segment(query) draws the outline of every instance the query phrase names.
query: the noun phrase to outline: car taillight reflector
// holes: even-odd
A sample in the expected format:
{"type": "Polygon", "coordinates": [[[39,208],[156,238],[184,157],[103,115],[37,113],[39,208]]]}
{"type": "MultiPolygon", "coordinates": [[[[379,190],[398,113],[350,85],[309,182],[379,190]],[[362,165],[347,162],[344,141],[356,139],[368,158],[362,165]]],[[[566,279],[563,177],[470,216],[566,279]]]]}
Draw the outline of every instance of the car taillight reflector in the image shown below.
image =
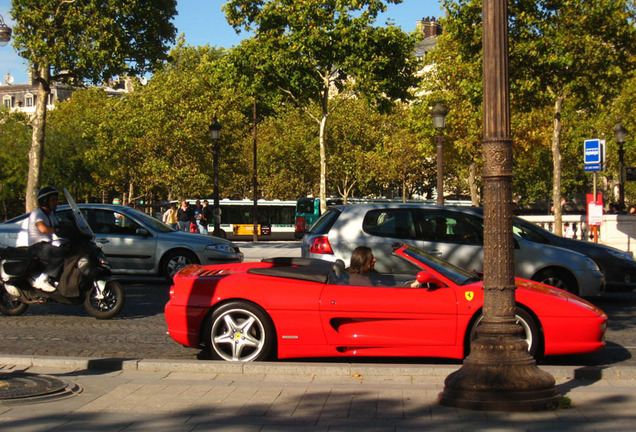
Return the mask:
{"type": "Polygon", "coordinates": [[[321,236],[313,239],[309,248],[309,253],[320,254],[333,254],[333,251],[328,240],[327,236],[321,236]]]}
{"type": "Polygon", "coordinates": [[[296,232],[300,232],[304,233],[306,230],[306,218],[302,216],[298,216],[296,220],[295,229],[296,232]]]}

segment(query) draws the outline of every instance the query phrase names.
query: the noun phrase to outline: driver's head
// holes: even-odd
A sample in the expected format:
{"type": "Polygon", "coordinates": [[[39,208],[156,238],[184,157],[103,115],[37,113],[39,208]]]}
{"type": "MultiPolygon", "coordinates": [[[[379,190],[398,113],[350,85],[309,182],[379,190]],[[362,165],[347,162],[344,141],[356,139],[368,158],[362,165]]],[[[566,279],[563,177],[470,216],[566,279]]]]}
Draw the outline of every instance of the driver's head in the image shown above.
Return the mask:
{"type": "Polygon", "coordinates": [[[55,187],[47,186],[40,189],[37,194],[37,200],[39,207],[52,211],[54,211],[57,207],[59,192],[55,187]]]}
{"type": "Polygon", "coordinates": [[[373,253],[371,248],[364,246],[359,246],[353,251],[350,262],[349,272],[352,274],[365,274],[374,268],[375,260],[373,253]]]}

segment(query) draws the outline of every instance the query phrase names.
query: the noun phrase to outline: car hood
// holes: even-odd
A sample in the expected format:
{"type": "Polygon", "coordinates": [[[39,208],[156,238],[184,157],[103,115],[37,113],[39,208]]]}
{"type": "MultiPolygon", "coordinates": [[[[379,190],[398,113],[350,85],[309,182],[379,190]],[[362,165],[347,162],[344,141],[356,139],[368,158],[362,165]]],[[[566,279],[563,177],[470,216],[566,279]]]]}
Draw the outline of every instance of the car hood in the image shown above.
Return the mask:
{"type": "Polygon", "coordinates": [[[600,314],[604,314],[604,312],[591,303],[571,293],[554,287],[537,282],[519,278],[515,278],[517,289],[523,290],[543,295],[559,298],[579,305],[585,308],[600,314]]]}

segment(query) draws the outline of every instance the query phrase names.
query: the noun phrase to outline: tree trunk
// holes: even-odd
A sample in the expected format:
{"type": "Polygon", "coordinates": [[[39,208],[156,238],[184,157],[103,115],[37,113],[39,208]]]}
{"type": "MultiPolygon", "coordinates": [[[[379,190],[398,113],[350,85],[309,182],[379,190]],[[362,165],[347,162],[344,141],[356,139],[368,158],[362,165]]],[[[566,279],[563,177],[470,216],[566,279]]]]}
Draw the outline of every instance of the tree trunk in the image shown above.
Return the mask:
{"type": "Polygon", "coordinates": [[[554,108],[554,124],[552,144],[553,170],[553,194],[554,228],[554,233],[559,236],[562,236],[562,224],[561,181],[561,172],[562,160],[560,144],[562,125],[561,116],[563,105],[564,97],[560,95],[556,97],[554,108]]]}
{"type": "Polygon", "coordinates": [[[32,119],[32,141],[29,153],[29,163],[25,201],[26,212],[30,212],[37,208],[37,191],[40,187],[42,171],[42,166],[44,154],[45,128],[46,125],[47,103],[50,93],[50,74],[48,65],[34,72],[37,76],[36,80],[39,86],[36,102],[35,112],[32,119]]]}
{"type": "Polygon", "coordinates": [[[130,182],[129,184],[128,201],[127,201],[123,203],[124,205],[128,204],[134,207],[134,203],[133,200],[135,196],[134,193],[134,186],[133,182],[130,182]]]}
{"type": "Polygon", "coordinates": [[[469,176],[468,180],[470,191],[471,198],[471,202],[473,206],[480,206],[481,204],[479,192],[478,187],[476,181],[476,174],[477,168],[474,162],[469,165],[469,176]]]}
{"type": "Polygon", "coordinates": [[[320,204],[320,210],[321,214],[327,211],[326,198],[327,193],[326,190],[326,181],[327,169],[326,152],[325,133],[329,113],[328,108],[329,90],[327,86],[323,92],[322,103],[322,115],[320,119],[319,131],[320,153],[320,188],[319,192],[320,204]]]}

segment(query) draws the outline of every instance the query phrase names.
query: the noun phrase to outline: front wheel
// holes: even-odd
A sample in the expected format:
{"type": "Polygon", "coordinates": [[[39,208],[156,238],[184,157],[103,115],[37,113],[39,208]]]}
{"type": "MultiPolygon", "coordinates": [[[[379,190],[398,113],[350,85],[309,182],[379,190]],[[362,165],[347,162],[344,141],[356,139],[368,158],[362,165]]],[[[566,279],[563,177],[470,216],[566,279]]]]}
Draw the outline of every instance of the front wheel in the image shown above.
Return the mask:
{"type": "MultiPolygon", "coordinates": [[[[515,318],[516,324],[520,325],[522,329],[521,337],[527,342],[528,352],[536,359],[540,359],[543,355],[541,348],[541,337],[538,325],[534,318],[525,310],[517,306],[515,313],[515,318]]],[[[483,315],[480,314],[478,318],[474,322],[470,328],[465,351],[467,356],[470,350],[470,343],[477,338],[477,328],[483,319],[483,315]]]]}
{"type": "Polygon", "coordinates": [[[191,252],[184,250],[177,250],[168,253],[162,260],[161,269],[161,274],[171,282],[178,271],[187,266],[193,264],[198,264],[199,262],[196,256],[191,252]]]}
{"type": "Polygon", "coordinates": [[[18,316],[24,314],[28,307],[28,304],[22,303],[19,299],[12,295],[8,293],[3,283],[0,283],[0,314],[11,316],[18,316]]]}
{"type": "Polygon", "coordinates": [[[226,304],[220,307],[213,312],[206,327],[206,345],[213,359],[218,359],[235,362],[248,362],[268,359],[272,353],[275,343],[275,333],[273,325],[269,317],[261,308],[246,302],[239,301],[226,304]]]}
{"type": "Polygon", "coordinates": [[[84,305],[85,308],[90,315],[98,319],[110,319],[119,313],[123,307],[125,302],[125,296],[124,291],[119,282],[110,279],[106,284],[102,292],[102,296],[98,298],[98,291],[94,285],[86,294],[84,305]]]}

